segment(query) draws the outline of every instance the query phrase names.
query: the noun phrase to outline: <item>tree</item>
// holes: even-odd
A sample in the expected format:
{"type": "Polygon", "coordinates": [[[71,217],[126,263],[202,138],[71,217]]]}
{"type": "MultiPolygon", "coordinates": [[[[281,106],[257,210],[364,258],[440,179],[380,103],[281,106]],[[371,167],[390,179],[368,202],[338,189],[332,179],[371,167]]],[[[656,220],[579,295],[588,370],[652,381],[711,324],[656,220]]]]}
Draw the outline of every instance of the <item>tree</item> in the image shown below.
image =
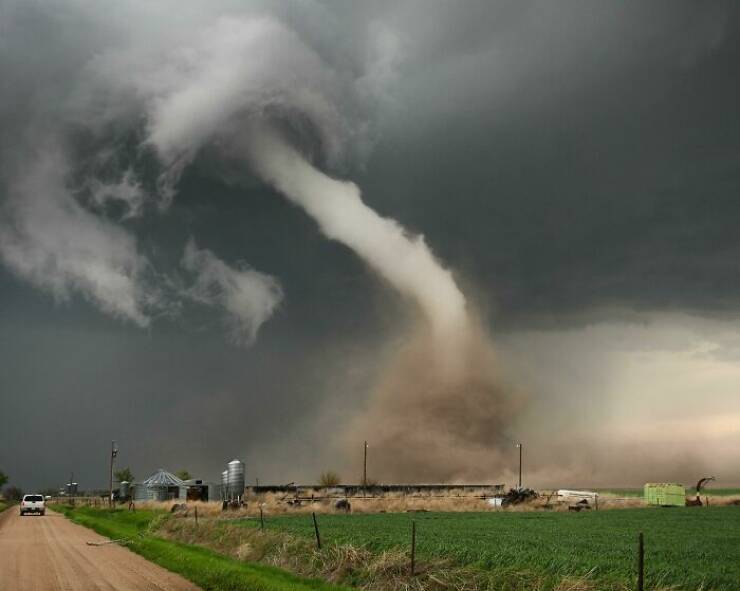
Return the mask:
{"type": "Polygon", "coordinates": [[[121,482],[125,481],[130,483],[134,480],[134,476],[129,467],[126,467],[114,472],[114,474],[116,481],[121,482]]]}
{"type": "Polygon", "coordinates": [[[176,472],[175,475],[183,481],[192,479],[192,476],[187,470],[183,469],[176,472]]]}
{"type": "Polygon", "coordinates": [[[328,471],[321,473],[319,480],[322,487],[330,487],[339,485],[341,481],[339,474],[329,469],[328,471]]]}
{"type": "Polygon", "coordinates": [[[0,471],[0,490],[7,483],[9,479],[7,475],[4,472],[0,471]]]}

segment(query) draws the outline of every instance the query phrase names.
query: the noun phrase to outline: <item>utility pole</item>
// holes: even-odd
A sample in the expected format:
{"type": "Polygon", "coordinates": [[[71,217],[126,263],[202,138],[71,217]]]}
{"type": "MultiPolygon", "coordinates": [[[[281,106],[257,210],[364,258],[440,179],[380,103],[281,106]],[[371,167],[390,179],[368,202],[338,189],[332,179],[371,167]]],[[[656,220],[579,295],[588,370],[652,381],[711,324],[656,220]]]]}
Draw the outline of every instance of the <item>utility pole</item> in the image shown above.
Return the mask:
{"type": "Polygon", "coordinates": [[[367,454],[368,444],[366,440],[364,443],[364,452],[363,475],[363,488],[367,488],[367,454]]]}
{"type": "Polygon", "coordinates": [[[522,490],[522,451],[523,447],[522,443],[517,443],[516,446],[519,450],[519,472],[518,485],[518,489],[522,490]]]}
{"type": "Polygon", "coordinates": [[[71,472],[69,483],[69,494],[70,498],[72,496],[73,488],[73,481],[74,479],[73,472],[71,472]]]}
{"type": "Polygon", "coordinates": [[[117,455],[118,451],[115,445],[115,441],[112,441],[111,444],[110,460],[109,483],[109,495],[108,500],[109,508],[113,508],[113,476],[114,460],[117,455]]]}

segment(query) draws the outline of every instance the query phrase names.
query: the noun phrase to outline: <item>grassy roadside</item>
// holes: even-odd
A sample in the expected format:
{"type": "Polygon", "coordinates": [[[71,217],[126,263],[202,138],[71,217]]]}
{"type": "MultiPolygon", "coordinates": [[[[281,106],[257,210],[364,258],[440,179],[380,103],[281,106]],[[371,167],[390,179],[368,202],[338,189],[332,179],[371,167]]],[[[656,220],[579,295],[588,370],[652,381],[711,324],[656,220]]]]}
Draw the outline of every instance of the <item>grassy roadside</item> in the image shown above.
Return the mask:
{"type": "Polygon", "coordinates": [[[332,585],[318,580],[301,578],[274,567],[243,562],[219,554],[208,549],[159,538],[151,534],[158,521],[166,517],[164,513],[149,511],[128,512],[124,510],[106,510],[52,506],[74,522],[87,527],[111,539],[127,538],[131,540],[127,547],[151,561],[188,579],[206,591],[340,591],[348,588],[332,585]]]}
{"type": "Polygon", "coordinates": [[[7,509],[10,505],[7,503],[0,501],[0,513],[1,513],[7,509]]]}

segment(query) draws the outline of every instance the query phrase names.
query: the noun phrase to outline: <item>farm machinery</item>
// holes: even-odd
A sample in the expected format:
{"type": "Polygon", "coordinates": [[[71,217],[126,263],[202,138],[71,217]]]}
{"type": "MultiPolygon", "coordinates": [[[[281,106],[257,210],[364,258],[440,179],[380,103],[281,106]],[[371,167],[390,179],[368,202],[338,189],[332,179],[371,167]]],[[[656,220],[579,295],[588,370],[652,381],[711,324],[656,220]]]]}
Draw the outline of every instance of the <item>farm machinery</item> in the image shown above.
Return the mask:
{"type": "MultiPolygon", "coordinates": [[[[706,477],[702,478],[697,482],[696,487],[696,495],[695,499],[686,498],[686,506],[702,506],[703,504],[700,497],[702,491],[706,486],[709,482],[717,480],[714,476],[710,477],[706,477]]],[[[708,499],[705,499],[708,505],[708,499]]]]}

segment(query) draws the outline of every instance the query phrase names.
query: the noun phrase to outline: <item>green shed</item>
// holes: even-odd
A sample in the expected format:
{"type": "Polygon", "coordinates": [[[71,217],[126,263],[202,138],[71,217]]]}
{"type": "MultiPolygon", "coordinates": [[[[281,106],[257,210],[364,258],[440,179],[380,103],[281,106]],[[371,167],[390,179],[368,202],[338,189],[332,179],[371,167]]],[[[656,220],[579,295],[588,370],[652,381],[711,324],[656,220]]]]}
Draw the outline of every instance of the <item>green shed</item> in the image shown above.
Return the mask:
{"type": "Polygon", "coordinates": [[[648,483],[644,485],[644,496],[646,504],[660,506],[685,506],[686,499],[684,486],[680,484],[670,483],[648,483]]]}

